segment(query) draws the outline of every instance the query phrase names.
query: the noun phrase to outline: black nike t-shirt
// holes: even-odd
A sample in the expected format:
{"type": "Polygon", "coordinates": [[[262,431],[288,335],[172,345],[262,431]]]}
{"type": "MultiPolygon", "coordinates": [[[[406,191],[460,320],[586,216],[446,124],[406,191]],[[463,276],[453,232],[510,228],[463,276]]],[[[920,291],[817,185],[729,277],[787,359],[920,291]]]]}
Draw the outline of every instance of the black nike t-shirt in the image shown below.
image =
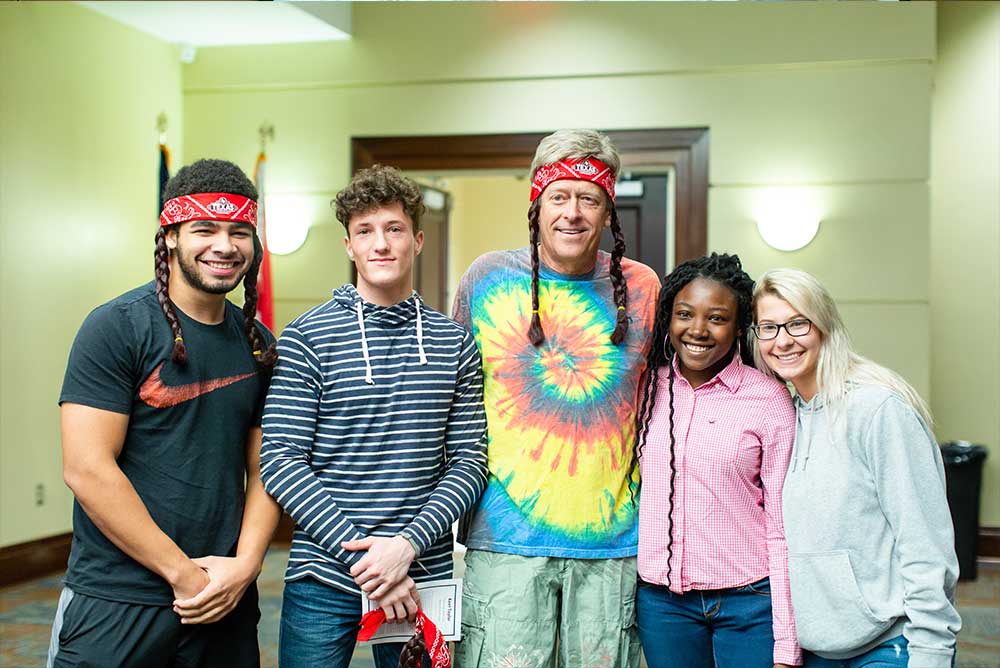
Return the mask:
{"type": "MultiPolygon", "coordinates": [[[[59,400],[129,415],[129,425],[118,463],[158,526],[190,557],[235,555],[244,504],[246,441],[250,429],[259,425],[269,375],[256,364],[244,332],[241,309],[227,301],[224,321],[216,326],[199,323],[177,310],[189,356],[185,367],[172,362],[173,335],[158,302],[152,281],[97,308],[83,322],[72,347],[59,400]]],[[[174,599],[171,587],[164,580],[119,550],[94,524],[77,501],[73,513],[74,534],[66,581],[71,589],[90,596],[130,603],[170,605],[174,599]]],[[[274,340],[269,330],[257,323],[268,346],[274,340]]]]}

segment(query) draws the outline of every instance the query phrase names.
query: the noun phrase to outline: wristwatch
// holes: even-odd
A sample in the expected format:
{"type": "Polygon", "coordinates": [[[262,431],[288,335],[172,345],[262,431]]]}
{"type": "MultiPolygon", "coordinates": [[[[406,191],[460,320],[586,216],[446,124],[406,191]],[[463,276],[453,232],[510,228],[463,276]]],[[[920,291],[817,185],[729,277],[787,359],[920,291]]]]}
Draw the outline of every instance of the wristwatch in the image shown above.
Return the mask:
{"type": "Polygon", "coordinates": [[[402,533],[397,534],[397,536],[402,537],[408,541],[414,551],[414,558],[419,557],[421,551],[418,545],[412,537],[402,533]]]}

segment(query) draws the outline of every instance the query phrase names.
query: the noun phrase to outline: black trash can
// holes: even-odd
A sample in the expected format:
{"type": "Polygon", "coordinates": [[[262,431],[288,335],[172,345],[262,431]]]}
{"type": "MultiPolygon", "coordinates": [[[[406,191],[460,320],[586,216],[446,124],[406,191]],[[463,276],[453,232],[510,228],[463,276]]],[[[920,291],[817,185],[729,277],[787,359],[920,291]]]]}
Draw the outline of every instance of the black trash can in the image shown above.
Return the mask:
{"type": "Polygon", "coordinates": [[[959,563],[961,580],[972,580],[976,578],[976,551],[979,529],[980,499],[983,463],[987,455],[987,449],[983,446],[964,441],[956,441],[942,444],[941,449],[946,473],[947,497],[954,526],[956,551],[959,563]]]}

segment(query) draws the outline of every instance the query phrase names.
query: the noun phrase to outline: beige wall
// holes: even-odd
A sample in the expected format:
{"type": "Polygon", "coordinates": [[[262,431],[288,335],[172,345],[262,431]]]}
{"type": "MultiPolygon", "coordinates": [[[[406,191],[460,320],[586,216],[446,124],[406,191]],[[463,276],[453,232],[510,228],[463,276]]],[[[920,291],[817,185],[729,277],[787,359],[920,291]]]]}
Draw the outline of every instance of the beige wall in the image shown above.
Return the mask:
{"type": "Polygon", "coordinates": [[[452,195],[453,206],[449,218],[449,306],[453,299],[459,280],[467,267],[479,256],[491,250],[516,248],[527,245],[527,226],[526,217],[529,185],[526,179],[509,176],[494,175],[450,177],[441,186],[452,195]]]}
{"type": "MultiPolygon", "coordinates": [[[[929,217],[928,190],[931,77],[935,46],[935,8],[928,3],[782,3],[758,4],[613,3],[519,4],[497,3],[356,3],[353,38],[349,43],[206,49],[184,70],[185,152],[189,157],[250,155],[260,122],[274,122],[278,137],[269,151],[273,192],[329,199],[349,178],[351,136],[537,131],[565,127],[627,128],[706,126],[711,128],[709,247],[739,252],[753,274],[776,265],[795,265],[814,271],[835,292],[862,351],[904,373],[926,397],[930,388],[928,291],[929,217]],[[817,240],[801,252],[783,253],[769,249],[757,236],[748,205],[759,189],[774,185],[808,185],[824,204],[824,222],[817,240]]],[[[318,216],[306,248],[274,264],[279,314],[290,315],[328,297],[330,288],[347,277],[347,266],[332,233],[315,234],[336,224],[331,214],[318,216]],[[308,257],[330,257],[323,266],[310,266],[308,257]]],[[[477,248],[509,247],[508,228],[476,237],[477,248]]],[[[517,245],[527,242],[526,225],[517,245]]]]}
{"type": "MultiPolygon", "coordinates": [[[[711,128],[709,247],[739,252],[752,274],[780,264],[814,270],[839,299],[860,350],[904,373],[925,396],[931,395],[942,437],[962,436],[997,445],[998,341],[997,214],[995,198],[997,94],[976,98],[996,80],[996,34],[970,28],[970,15],[946,5],[941,22],[942,66],[935,79],[936,11],[932,3],[531,3],[356,3],[351,42],[199,50],[196,62],[180,71],[175,49],[72,4],[0,3],[0,74],[4,103],[0,110],[0,504],[0,546],[68,530],[70,495],[61,483],[56,400],[69,344],[80,321],[93,306],[148,278],[155,213],[155,114],[164,109],[171,118],[170,142],[177,158],[226,157],[251,170],[261,122],[277,126],[270,150],[269,193],[301,196],[314,228],[302,250],[274,260],[278,329],[349,277],[338,226],[327,203],[350,175],[350,136],[537,131],[574,126],[621,128],[707,126],[711,128]],[[802,251],[784,254],[764,246],[753,225],[749,204],[761,189],[774,185],[804,186],[822,204],[825,218],[817,239],[802,251]],[[970,305],[988,310],[975,330],[953,324],[969,319],[970,305]],[[934,162],[931,158],[932,83],[937,86],[934,162]],[[45,484],[48,503],[33,506],[34,486],[45,484]],[[933,222],[928,179],[934,164],[933,222]]],[[[470,258],[487,248],[525,244],[526,228],[493,226],[493,233],[453,228],[452,285],[470,258]]],[[[465,199],[487,202],[501,187],[479,182],[465,199]]],[[[1000,525],[1000,500],[990,491],[984,521],[1000,525]]],[[[996,26],[996,7],[976,9],[987,26],[996,26]]],[[[997,488],[995,452],[988,487],[997,488]]],[[[512,207],[523,217],[523,192],[512,207]]]]}
{"type": "Polygon", "coordinates": [[[935,74],[934,121],[932,128],[931,271],[933,409],[940,439],[963,439],[985,444],[991,449],[984,472],[982,523],[1000,526],[1000,290],[1000,60],[1000,3],[942,3],[939,10],[939,58],[935,74]]]}
{"type": "Polygon", "coordinates": [[[0,3],[0,190],[0,454],[0,547],[70,530],[71,494],[62,482],[57,400],[68,351],[77,328],[91,308],[152,277],[152,239],[156,229],[158,161],[156,115],[165,110],[169,119],[168,138],[175,149],[181,149],[181,71],[176,49],[70,3],[0,3]],[[45,488],[45,504],[35,505],[35,487],[40,484],[45,488]]]}

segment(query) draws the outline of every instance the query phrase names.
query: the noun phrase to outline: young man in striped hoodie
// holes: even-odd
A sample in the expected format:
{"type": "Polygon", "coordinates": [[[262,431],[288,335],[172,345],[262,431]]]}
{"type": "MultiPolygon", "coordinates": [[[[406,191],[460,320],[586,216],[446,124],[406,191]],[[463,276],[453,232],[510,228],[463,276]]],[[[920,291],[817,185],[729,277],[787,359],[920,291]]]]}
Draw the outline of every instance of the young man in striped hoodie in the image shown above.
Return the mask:
{"type": "MultiPolygon", "coordinates": [[[[424,240],[418,224],[424,208],[419,187],[394,168],[378,166],[360,171],[336,199],[336,216],[346,228],[345,248],[357,270],[357,287],[349,284],[333,291],[333,299],[304,313],[284,330],[278,343],[279,357],[264,409],[261,472],[266,488],[296,523],[286,576],[279,644],[281,668],[348,666],[354,648],[363,591],[383,608],[389,621],[413,617],[420,603],[414,583],[452,576],[452,524],[475,504],[486,484],[485,422],[479,352],[469,331],[423,304],[412,286],[412,266],[424,240]]],[[[373,645],[377,668],[396,668],[402,644],[373,645]]]]}

